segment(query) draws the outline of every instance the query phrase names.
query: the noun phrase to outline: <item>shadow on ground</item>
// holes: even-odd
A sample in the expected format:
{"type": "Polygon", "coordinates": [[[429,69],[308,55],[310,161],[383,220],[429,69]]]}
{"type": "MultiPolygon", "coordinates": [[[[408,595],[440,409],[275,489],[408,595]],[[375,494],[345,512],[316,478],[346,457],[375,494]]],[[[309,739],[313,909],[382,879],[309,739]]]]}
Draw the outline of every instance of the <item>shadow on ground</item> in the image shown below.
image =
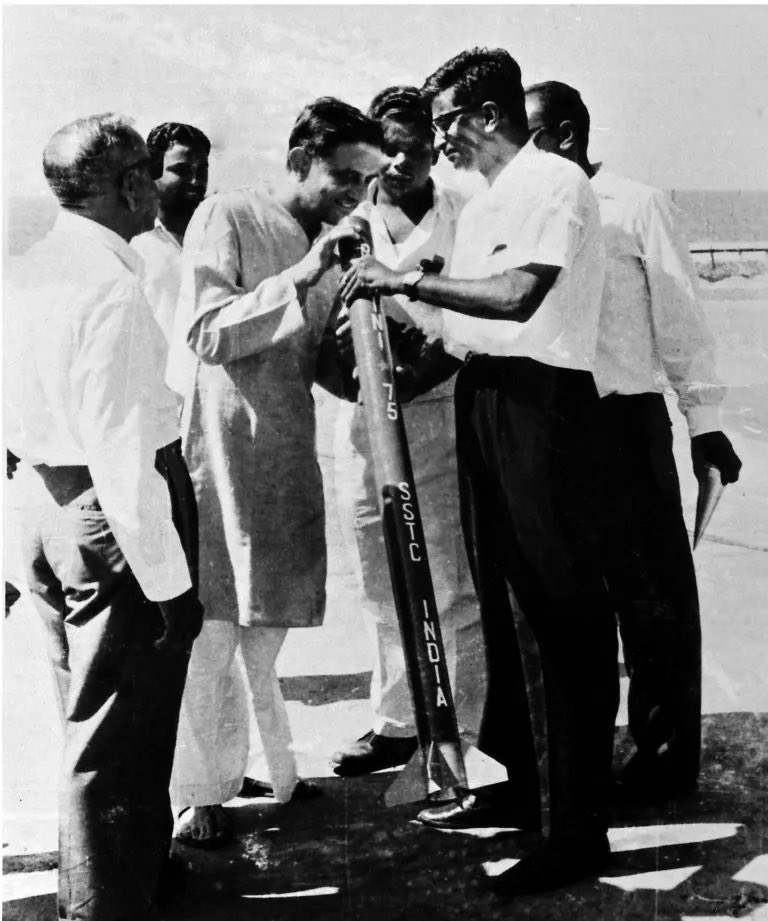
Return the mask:
{"type": "Polygon", "coordinates": [[[359,673],[280,677],[279,682],[285,701],[297,701],[310,706],[321,706],[326,704],[349,700],[368,700],[370,693],[371,671],[359,673]]]}
{"type": "MultiPolygon", "coordinates": [[[[485,887],[483,865],[521,856],[537,839],[529,833],[500,832],[484,838],[462,833],[442,833],[414,823],[415,807],[384,808],[383,794],[395,775],[388,773],[353,779],[320,778],[325,796],[313,801],[280,806],[268,800],[236,801],[232,809],[237,833],[236,844],[219,851],[198,851],[176,845],[190,872],[168,915],[169,921],[268,918],[272,921],[394,921],[400,919],[447,921],[454,918],[629,921],[693,918],[759,917],[768,901],[768,879],[747,869],[757,857],[767,853],[768,714],[730,713],[704,718],[704,769],[699,790],[663,807],[627,810],[613,814],[611,837],[614,863],[603,876],[546,896],[517,898],[512,905],[498,901],[485,887]]],[[[56,916],[53,896],[40,896],[4,904],[5,921],[29,921],[56,916]]],[[[14,857],[13,871],[48,869],[54,854],[14,857]]],[[[617,738],[618,749],[627,744],[623,730],[617,738]]]]}

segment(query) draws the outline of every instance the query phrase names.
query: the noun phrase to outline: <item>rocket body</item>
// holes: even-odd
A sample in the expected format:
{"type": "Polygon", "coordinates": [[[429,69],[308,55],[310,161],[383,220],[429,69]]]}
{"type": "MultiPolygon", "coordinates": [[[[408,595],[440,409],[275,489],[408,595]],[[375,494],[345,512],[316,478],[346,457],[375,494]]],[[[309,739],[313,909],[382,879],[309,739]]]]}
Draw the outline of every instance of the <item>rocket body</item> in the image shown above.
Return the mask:
{"type": "Polygon", "coordinates": [[[384,313],[376,298],[363,292],[348,306],[357,371],[373,463],[393,592],[412,697],[419,750],[415,757],[421,761],[422,775],[419,794],[395,797],[400,802],[432,796],[450,798],[460,795],[468,785],[424,535],[402,413],[396,392],[393,363],[384,313]]]}

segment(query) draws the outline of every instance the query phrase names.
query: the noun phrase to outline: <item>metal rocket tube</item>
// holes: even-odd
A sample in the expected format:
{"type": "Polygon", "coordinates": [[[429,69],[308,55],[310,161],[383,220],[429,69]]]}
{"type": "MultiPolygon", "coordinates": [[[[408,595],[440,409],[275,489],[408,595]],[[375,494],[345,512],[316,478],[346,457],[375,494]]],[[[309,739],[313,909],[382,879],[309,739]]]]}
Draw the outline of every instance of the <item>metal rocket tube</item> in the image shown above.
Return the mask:
{"type": "MultiPolygon", "coordinates": [[[[459,795],[468,785],[425,541],[401,408],[397,398],[392,358],[385,317],[378,300],[365,291],[348,305],[357,370],[374,468],[389,566],[415,714],[415,720],[424,774],[423,794],[459,795]]],[[[367,230],[367,223],[360,218],[361,232],[367,230]]]]}

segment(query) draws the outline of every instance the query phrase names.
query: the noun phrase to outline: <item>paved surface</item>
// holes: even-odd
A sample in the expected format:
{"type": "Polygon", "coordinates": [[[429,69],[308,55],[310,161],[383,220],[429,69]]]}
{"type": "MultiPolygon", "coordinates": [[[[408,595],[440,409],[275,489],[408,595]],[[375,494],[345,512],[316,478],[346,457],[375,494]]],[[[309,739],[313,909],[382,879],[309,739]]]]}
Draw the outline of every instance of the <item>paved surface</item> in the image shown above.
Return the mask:
{"type": "MultiPolygon", "coordinates": [[[[394,776],[391,772],[347,781],[332,776],[327,759],[337,743],[360,734],[370,726],[367,693],[370,665],[368,639],[358,613],[354,557],[346,552],[331,482],[333,430],[343,406],[319,394],[320,454],[327,485],[330,557],[329,607],[323,628],[291,632],[279,663],[303,776],[318,778],[326,795],[312,802],[281,807],[267,800],[234,801],[237,843],[219,853],[180,850],[192,871],[170,917],[193,921],[223,918],[308,919],[348,921],[387,919],[518,918],[599,921],[742,917],[768,919],[768,621],[768,345],[766,301],[709,303],[710,320],[721,343],[725,379],[734,386],[726,406],[726,426],[745,465],[742,481],[727,490],[696,557],[702,603],[704,651],[705,766],[699,791],[668,808],[615,815],[611,838],[616,864],[606,876],[541,898],[519,899],[511,906],[500,903],[483,889],[483,873],[498,871],[530,847],[530,838],[501,829],[486,836],[436,832],[413,824],[414,808],[384,809],[383,792],[394,776]]],[[[6,919],[51,919],[55,917],[56,835],[56,783],[61,737],[55,714],[52,684],[35,619],[21,602],[4,625],[3,909],[6,919]]],[[[695,492],[683,424],[674,414],[687,520],[692,521],[695,492]]],[[[626,744],[623,705],[617,731],[617,749],[626,744]]]]}

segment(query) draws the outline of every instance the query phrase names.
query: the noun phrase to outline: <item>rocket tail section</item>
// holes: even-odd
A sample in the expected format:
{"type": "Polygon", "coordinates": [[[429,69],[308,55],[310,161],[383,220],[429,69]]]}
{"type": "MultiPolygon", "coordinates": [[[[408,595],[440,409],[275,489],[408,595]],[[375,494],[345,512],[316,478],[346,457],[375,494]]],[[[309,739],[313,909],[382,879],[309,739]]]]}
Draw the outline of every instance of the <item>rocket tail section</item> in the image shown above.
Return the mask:
{"type": "Polygon", "coordinates": [[[457,800],[469,790],[507,781],[507,772],[504,767],[469,743],[461,742],[458,747],[431,744],[425,748],[420,747],[414,754],[385,794],[385,804],[389,807],[428,800],[439,802],[457,800]],[[462,767],[463,781],[458,777],[456,769],[459,763],[462,767]]]}

